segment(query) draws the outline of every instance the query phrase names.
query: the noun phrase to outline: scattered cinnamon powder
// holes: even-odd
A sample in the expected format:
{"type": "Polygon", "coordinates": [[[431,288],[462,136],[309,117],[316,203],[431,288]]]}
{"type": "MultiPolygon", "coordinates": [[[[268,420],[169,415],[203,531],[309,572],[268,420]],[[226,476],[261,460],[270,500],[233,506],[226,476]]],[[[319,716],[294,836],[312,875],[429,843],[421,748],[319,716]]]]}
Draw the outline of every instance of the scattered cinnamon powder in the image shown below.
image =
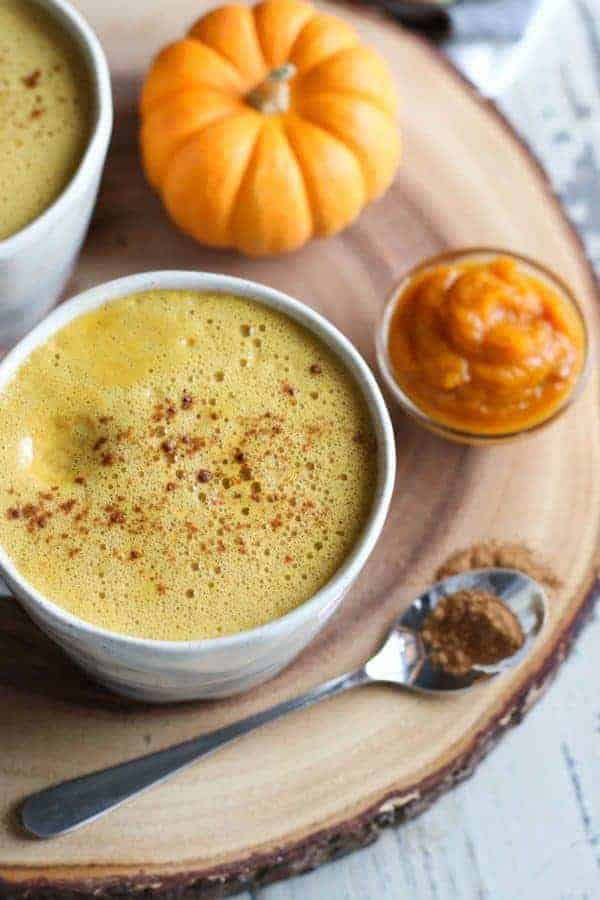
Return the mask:
{"type": "Polygon", "coordinates": [[[450,576],[474,569],[492,567],[500,567],[520,570],[545,586],[556,589],[561,588],[561,582],[549,566],[529,548],[523,545],[515,543],[507,543],[494,540],[478,544],[457,552],[449,557],[436,572],[436,580],[441,580],[450,576]]]}
{"type": "Polygon", "coordinates": [[[494,594],[481,590],[463,590],[442,598],[425,620],[421,633],[424,642],[429,650],[431,659],[448,673],[458,676],[466,675],[476,664],[494,664],[514,654],[524,644],[524,636],[518,619],[508,607],[494,594]]]}
{"type": "Polygon", "coordinates": [[[193,397],[185,390],[182,395],[181,402],[181,409],[190,409],[193,404],[193,397]]]}
{"type": "Polygon", "coordinates": [[[38,83],[41,76],[41,72],[40,69],[36,69],[29,74],[21,79],[22,83],[28,88],[32,88],[36,87],[38,83]]]}
{"type": "Polygon", "coordinates": [[[108,524],[111,525],[118,524],[122,524],[125,522],[126,518],[124,511],[121,509],[112,505],[106,506],[106,511],[108,514],[108,524]]]}

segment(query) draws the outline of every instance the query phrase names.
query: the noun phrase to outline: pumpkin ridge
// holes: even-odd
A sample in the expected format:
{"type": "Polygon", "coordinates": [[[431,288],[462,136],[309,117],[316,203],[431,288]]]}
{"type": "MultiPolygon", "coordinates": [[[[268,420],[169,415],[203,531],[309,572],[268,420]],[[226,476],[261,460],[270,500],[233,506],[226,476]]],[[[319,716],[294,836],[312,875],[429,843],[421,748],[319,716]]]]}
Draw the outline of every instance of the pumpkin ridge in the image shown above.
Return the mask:
{"type": "Polygon", "coordinates": [[[163,103],[170,102],[176,97],[194,90],[209,90],[221,95],[225,101],[240,103],[239,93],[232,93],[204,84],[197,83],[192,87],[175,89],[158,97],[144,107],[140,114],[142,121],[160,107],[163,103]]]}
{"type": "MultiPolygon", "coordinates": [[[[338,142],[342,143],[345,148],[349,150],[356,159],[365,185],[365,196],[369,198],[369,192],[368,188],[369,180],[366,173],[366,169],[361,157],[355,147],[350,145],[345,138],[337,133],[333,127],[326,127],[320,122],[314,120],[308,115],[304,113],[295,113],[301,118],[303,118],[313,126],[321,129],[329,136],[335,138],[338,142]]],[[[317,96],[316,94],[311,96],[317,96]]]]}
{"type": "MultiPolygon", "coordinates": [[[[268,71],[271,66],[268,60],[268,55],[261,30],[258,25],[257,18],[257,14],[260,8],[263,4],[261,3],[252,6],[252,13],[256,30],[258,41],[268,71]]],[[[299,35],[308,22],[312,20],[318,12],[313,8],[307,11],[307,18],[300,27],[289,49],[288,54],[289,55],[299,35]]]]}
{"type": "Polygon", "coordinates": [[[148,76],[142,90],[139,105],[142,115],[153,108],[165,99],[183,90],[187,90],[194,87],[218,91],[228,97],[235,97],[239,99],[244,90],[243,78],[237,68],[233,65],[219,53],[200,40],[186,36],[180,41],[172,43],[162,50],[154,59],[148,76]],[[202,80],[198,81],[194,79],[192,85],[186,84],[185,88],[175,87],[169,90],[156,92],[156,96],[148,100],[148,87],[155,75],[158,66],[164,67],[164,57],[167,52],[176,52],[177,48],[186,44],[200,47],[210,55],[214,56],[218,63],[231,73],[234,83],[228,88],[219,87],[215,84],[202,80]]]}
{"type": "MultiPolygon", "coordinates": [[[[308,96],[324,92],[323,88],[315,86],[314,79],[318,80],[322,77],[327,77],[333,66],[346,55],[352,56],[358,52],[368,52],[367,60],[378,60],[378,55],[368,46],[360,44],[340,49],[322,61],[306,70],[300,72],[295,82],[295,89],[301,94],[308,96]]],[[[398,112],[398,97],[394,96],[394,103],[388,106],[385,101],[385,91],[381,91],[378,79],[376,93],[363,91],[356,85],[345,87],[343,83],[325,89],[328,94],[338,93],[345,95],[352,95],[379,108],[382,112],[396,119],[398,112]]],[[[393,80],[388,71],[387,75],[390,87],[394,89],[393,80]]],[[[385,79],[385,69],[382,73],[385,79]]]]}
{"type": "MultiPolygon", "coordinates": [[[[195,139],[200,135],[208,128],[220,121],[232,115],[236,115],[240,113],[240,108],[230,109],[223,113],[215,115],[216,116],[202,126],[197,128],[191,133],[179,141],[173,146],[169,155],[169,162],[170,164],[177,155],[188,143],[195,139]]],[[[162,196],[162,185],[158,185],[158,189],[162,196]]]]}
{"type": "Polygon", "coordinates": [[[379,112],[389,118],[395,123],[396,121],[396,116],[391,115],[388,109],[385,108],[384,105],[376,101],[372,96],[356,90],[339,90],[316,90],[303,92],[303,96],[313,98],[324,95],[331,96],[338,96],[357,100],[372,106],[379,112]]]}
{"type": "MultiPolygon", "coordinates": [[[[250,83],[251,79],[249,79],[248,74],[240,69],[235,59],[227,55],[227,47],[223,48],[219,48],[207,39],[209,35],[204,35],[196,34],[196,29],[200,27],[204,21],[214,13],[218,13],[227,7],[219,7],[202,16],[192,25],[187,35],[188,39],[194,40],[208,47],[216,53],[219,57],[227,62],[233,67],[240,77],[246,83],[250,83]]],[[[254,48],[257,52],[258,57],[263,70],[263,74],[268,71],[268,67],[262,46],[259,39],[256,27],[256,23],[252,8],[234,3],[228,5],[232,8],[239,10],[243,10],[250,29],[250,33],[254,39],[254,48]]]]}
{"type": "MultiPolygon", "coordinates": [[[[217,184],[214,188],[217,193],[211,194],[211,198],[220,197],[223,202],[216,204],[217,221],[213,223],[209,217],[214,205],[210,199],[207,205],[206,180],[200,193],[205,210],[203,222],[208,223],[211,234],[207,237],[205,228],[203,241],[209,245],[227,248],[232,246],[227,233],[228,224],[238,196],[240,187],[244,180],[249,159],[254,152],[256,137],[261,132],[260,118],[244,112],[214,121],[182,143],[177,154],[171,158],[171,167],[161,192],[165,206],[183,232],[199,240],[195,223],[187,214],[185,204],[183,208],[179,203],[174,208],[170,203],[173,199],[173,175],[183,174],[185,178],[190,172],[185,168],[178,173],[177,167],[185,157],[188,146],[196,144],[205,164],[208,151],[214,144],[210,131],[220,130],[220,145],[226,145],[231,139],[231,129],[240,131],[240,121],[249,120],[243,125],[244,130],[250,128],[253,133],[246,145],[244,156],[240,158],[240,164],[226,170],[229,174],[229,188],[224,198],[222,194],[225,186],[217,184]],[[227,126],[227,121],[233,122],[239,120],[236,126],[227,126]],[[208,216],[205,209],[209,210],[208,216]]],[[[194,168],[191,173],[194,177],[194,168]]]]}
{"type": "MultiPolygon", "coordinates": [[[[219,60],[232,69],[241,81],[245,81],[244,76],[235,63],[227,57],[219,50],[209,44],[190,34],[186,35],[186,39],[194,42],[204,47],[213,53],[219,58],[219,60]]],[[[261,49],[261,54],[262,52],[262,46],[261,49]]]]}
{"type": "Polygon", "coordinates": [[[311,227],[311,232],[316,233],[315,224],[318,220],[315,210],[316,204],[316,199],[313,195],[307,179],[306,175],[293,143],[285,126],[285,122],[282,118],[282,132],[289,147],[291,155],[295,163],[298,170],[305,194],[307,207],[310,215],[311,227]]]}
{"type": "MultiPolygon", "coordinates": [[[[142,155],[142,162],[146,176],[152,186],[159,191],[172,157],[189,138],[200,132],[209,125],[229,115],[240,112],[244,109],[239,102],[221,92],[213,91],[220,106],[213,107],[205,117],[204,122],[195,122],[192,128],[182,132],[178,139],[169,141],[169,150],[164,149],[164,153],[159,151],[158,156],[162,158],[162,167],[157,162],[156,148],[152,137],[153,129],[161,127],[157,123],[157,118],[168,114],[177,97],[181,103],[188,97],[196,108],[209,91],[197,88],[188,90],[183,89],[169,95],[170,102],[164,104],[156,103],[141,116],[140,138],[142,155]]],[[[166,136],[170,129],[166,128],[166,136]]]]}
{"type": "MultiPolygon", "coordinates": [[[[301,77],[311,72],[317,67],[328,63],[334,60],[337,56],[361,45],[360,38],[357,33],[354,39],[354,43],[340,49],[338,49],[320,59],[311,65],[305,68],[298,67],[299,72],[301,77]]],[[[305,29],[315,17],[313,16],[302,27],[290,49],[288,56],[291,62],[297,44],[301,38],[305,29]]],[[[320,14],[316,11],[315,15],[320,14]]]]}
{"type": "Polygon", "coordinates": [[[157,98],[140,111],[140,118],[143,121],[160,107],[163,103],[170,102],[176,97],[195,91],[210,91],[223,97],[224,103],[235,103],[241,106],[242,102],[238,93],[229,93],[219,88],[214,88],[209,85],[197,83],[191,87],[177,88],[157,98]]]}
{"type": "Polygon", "coordinates": [[[257,129],[252,148],[248,155],[244,171],[231,200],[229,213],[225,227],[226,242],[228,247],[236,248],[237,244],[232,235],[232,228],[233,220],[238,201],[246,182],[252,171],[252,167],[257,151],[260,138],[264,129],[264,124],[257,129]]]}
{"type": "MultiPolygon", "coordinates": [[[[301,115],[313,124],[317,124],[335,136],[354,151],[360,163],[366,185],[371,184],[367,168],[363,161],[360,148],[345,133],[338,134],[334,125],[328,121],[327,126],[320,120],[313,120],[312,115],[303,108],[300,103],[301,115]]],[[[352,100],[353,95],[332,91],[324,91],[318,94],[312,93],[306,97],[313,103],[321,98],[322,100],[342,98],[352,100]]],[[[396,128],[396,117],[391,117],[388,112],[383,113],[377,105],[357,98],[357,102],[363,104],[396,128]]],[[[369,202],[381,195],[381,189],[377,189],[374,194],[368,191],[369,202]]],[[[396,166],[400,157],[401,146],[398,142],[398,157],[396,166]]]]}
{"type": "Polygon", "coordinates": [[[265,50],[261,40],[255,14],[256,6],[250,7],[253,30],[256,38],[256,43],[260,53],[264,66],[266,72],[268,72],[270,67],[265,54],[265,50]]]}
{"type": "Polygon", "coordinates": [[[355,150],[349,146],[344,140],[332,131],[324,127],[322,124],[312,120],[307,116],[295,110],[294,111],[294,116],[299,120],[307,122],[311,127],[321,131],[328,136],[328,138],[333,139],[352,155],[356,160],[362,172],[362,168],[359,157],[355,150]]]}
{"type": "MultiPolygon", "coordinates": [[[[231,207],[234,211],[234,221],[227,236],[229,242],[237,249],[251,256],[285,252],[296,249],[304,243],[312,232],[312,214],[301,167],[282,126],[283,117],[272,116],[265,119],[262,126],[258,131],[256,143],[248,157],[245,173],[241,180],[235,201],[231,207]],[[289,237],[284,234],[283,245],[280,241],[272,242],[273,235],[264,235],[259,226],[259,234],[262,239],[257,245],[256,233],[248,230],[247,224],[238,220],[239,211],[244,209],[245,192],[250,188],[255,199],[261,197],[260,206],[264,212],[264,197],[256,190],[257,180],[263,178],[267,169],[264,162],[274,163],[269,151],[275,150],[275,165],[285,159],[287,167],[291,166],[294,173],[293,181],[298,189],[291,194],[295,209],[297,200],[299,204],[298,210],[301,219],[305,216],[306,233],[300,241],[289,242],[289,237]]],[[[282,186],[282,193],[276,195],[286,209],[286,187],[282,186]]],[[[274,197],[268,192],[269,197],[274,197]]]]}
{"type": "MultiPolygon", "coordinates": [[[[297,113],[294,113],[295,118],[301,122],[305,123],[315,130],[320,131],[329,139],[340,145],[355,161],[362,180],[363,195],[365,199],[365,204],[368,196],[367,184],[360,158],[354,149],[347,144],[334,134],[320,125],[297,113]]],[[[303,175],[307,188],[307,196],[312,218],[314,223],[319,220],[314,210],[316,206],[312,196],[313,188],[309,186],[309,182],[302,168],[303,175]]],[[[292,140],[286,130],[286,135],[290,144],[294,150],[295,157],[297,156],[292,140]]]]}

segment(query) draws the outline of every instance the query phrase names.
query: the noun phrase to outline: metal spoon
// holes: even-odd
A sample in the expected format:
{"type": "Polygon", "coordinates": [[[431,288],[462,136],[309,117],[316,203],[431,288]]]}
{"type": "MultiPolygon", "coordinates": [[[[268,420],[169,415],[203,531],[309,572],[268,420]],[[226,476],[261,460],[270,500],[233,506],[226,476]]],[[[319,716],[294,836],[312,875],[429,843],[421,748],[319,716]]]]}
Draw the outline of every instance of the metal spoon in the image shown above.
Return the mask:
{"type": "Polygon", "coordinates": [[[451,577],[432,586],[416,600],[392,627],[382,647],[363,667],[334,679],[299,696],[215,731],[148,755],[61,783],[30,796],[21,806],[21,821],[26,830],[39,838],[50,838],[72,830],[89,822],[251,731],[290,712],[304,708],[342,692],[365,684],[388,683],[419,692],[436,694],[467,690],[478,682],[487,680],[519,663],[528,653],[544,622],[547,608],[545,594],[536,582],[520,572],[507,569],[491,568],[471,571],[451,577]],[[486,590],[499,596],[513,611],[520,621],[525,637],[524,645],[515,655],[494,666],[475,667],[464,677],[451,676],[435,666],[428,657],[419,633],[426,617],[442,597],[460,590],[474,588],[486,590]]]}

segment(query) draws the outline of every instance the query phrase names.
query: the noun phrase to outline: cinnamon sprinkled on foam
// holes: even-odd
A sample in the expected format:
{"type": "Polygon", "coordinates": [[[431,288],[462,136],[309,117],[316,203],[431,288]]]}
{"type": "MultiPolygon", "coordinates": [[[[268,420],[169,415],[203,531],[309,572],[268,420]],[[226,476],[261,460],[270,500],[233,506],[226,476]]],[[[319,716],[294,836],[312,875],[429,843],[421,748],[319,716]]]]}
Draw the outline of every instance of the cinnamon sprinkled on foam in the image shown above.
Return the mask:
{"type": "Polygon", "coordinates": [[[0,397],[0,465],[6,476],[0,488],[0,540],[25,576],[50,598],[82,618],[123,633],[167,639],[213,636],[248,629],[290,611],[329,581],[353,545],[371,507],[375,478],[375,445],[367,409],[351,377],[324,344],[282,314],[240,298],[157,291],[122,299],[73,321],[29,358],[0,397]],[[23,441],[34,450],[24,466],[23,441]]]}

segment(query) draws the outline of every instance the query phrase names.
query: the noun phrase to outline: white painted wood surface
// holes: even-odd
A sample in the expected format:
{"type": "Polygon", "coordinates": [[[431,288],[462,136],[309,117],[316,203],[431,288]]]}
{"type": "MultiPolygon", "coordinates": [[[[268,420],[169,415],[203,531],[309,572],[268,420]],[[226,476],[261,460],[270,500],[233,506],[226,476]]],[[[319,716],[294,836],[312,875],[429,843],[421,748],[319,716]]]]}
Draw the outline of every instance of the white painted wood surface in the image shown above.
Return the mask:
{"type": "MultiPolygon", "coordinates": [[[[439,900],[593,900],[600,897],[600,685],[598,658],[600,651],[600,611],[596,612],[549,692],[518,728],[510,732],[470,780],[444,797],[427,813],[402,827],[385,831],[374,845],[316,871],[241,897],[245,900],[439,900]]],[[[513,68],[494,78],[494,85],[505,84],[499,96],[500,106],[541,159],[582,235],[592,259],[600,272],[600,0],[560,1],[545,0],[513,68]]],[[[464,55],[469,64],[477,63],[480,72],[486,72],[481,47],[464,55]]],[[[461,48],[453,48],[453,56],[460,59],[461,48]]]]}

